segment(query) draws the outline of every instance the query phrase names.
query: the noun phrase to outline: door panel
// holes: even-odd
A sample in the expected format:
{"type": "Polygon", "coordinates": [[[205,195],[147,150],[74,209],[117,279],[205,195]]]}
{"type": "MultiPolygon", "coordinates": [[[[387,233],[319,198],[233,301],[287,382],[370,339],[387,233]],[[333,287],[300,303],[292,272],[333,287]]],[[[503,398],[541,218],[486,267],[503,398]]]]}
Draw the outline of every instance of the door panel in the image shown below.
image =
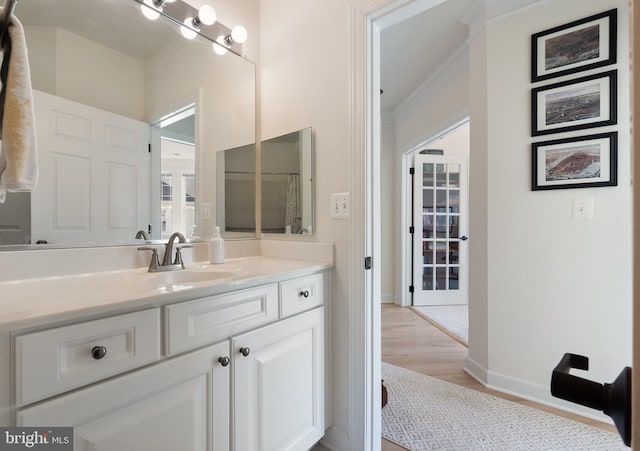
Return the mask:
{"type": "Polygon", "coordinates": [[[149,187],[148,126],[144,123],[34,90],[34,100],[36,120],[38,124],[37,135],[40,175],[38,188],[33,192],[31,207],[33,241],[44,240],[50,243],[107,242],[133,240],[137,230],[146,230],[149,219],[149,187]]]}
{"type": "Polygon", "coordinates": [[[413,305],[423,305],[467,304],[467,252],[465,231],[467,226],[467,168],[465,159],[440,155],[419,155],[415,156],[414,201],[413,223],[416,230],[414,236],[414,269],[413,282],[414,288],[413,305]]]}

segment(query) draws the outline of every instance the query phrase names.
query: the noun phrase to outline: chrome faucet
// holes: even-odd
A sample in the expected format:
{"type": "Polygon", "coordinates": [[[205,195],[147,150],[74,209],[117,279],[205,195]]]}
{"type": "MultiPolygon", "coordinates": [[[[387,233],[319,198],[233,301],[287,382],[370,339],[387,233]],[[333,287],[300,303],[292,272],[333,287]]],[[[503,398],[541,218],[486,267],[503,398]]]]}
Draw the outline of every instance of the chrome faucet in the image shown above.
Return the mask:
{"type": "Polygon", "coordinates": [[[135,236],[135,239],[140,239],[149,240],[149,237],[147,233],[143,230],[138,230],[135,236]]]}
{"type": "Polygon", "coordinates": [[[184,269],[184,263],[182,259],[181,250],[183,248],[192,248],[192,245],[180,245],[187,242],[183,234],[179,232],[175,232],[170,237],[165,245],[165,252],[161,264],[159,261],[157,249],[152,247],[139,247],[138,250],[152,250],[152,256],[148,271],[151,272],[158,272],[184,269]],[[172,263],[174,243],[177,238],[179,246],[175,244],[175,258],[172,263]]]}
{"type": "MultiPolygon", "coordinates": [[[[168,266],[172,264],[171,260],[173,252],[174,242],[177,238],[179,243],[186,243],[186,240],[183,234],[179,232],[174,232],[170,237],[167,242],[165,246],[165,252],[161,266],[168,266]]],[[[173,264],[181,264],[184,270],[184,265],[182,264],[182,260],[180,252],[180,247],[176,245],[176,258],[173,264]]]]}

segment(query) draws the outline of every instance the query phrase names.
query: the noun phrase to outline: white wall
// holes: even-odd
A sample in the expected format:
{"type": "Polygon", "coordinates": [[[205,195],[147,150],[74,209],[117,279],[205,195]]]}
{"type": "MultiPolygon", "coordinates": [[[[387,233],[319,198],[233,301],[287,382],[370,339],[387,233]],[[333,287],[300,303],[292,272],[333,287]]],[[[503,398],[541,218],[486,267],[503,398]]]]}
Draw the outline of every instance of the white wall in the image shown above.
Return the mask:
{"type": "MultiPolygon", "coordinates": [[[[415,92],[393,112],[383,112],[382,147],[381,151],[383,161],[381,165],[382,184],[390,180],[393,184],[393,189],[388,192],[382,190],[382,211],[393,211],[393,222],[385,215],[382,219],[382,252],[384,263],[382,286],[382,301],[393,299],[397,303],[401,302],[403,291],[407,294],[409,283],[402,271],[401,261],[403,257],[402,242],[403,234],[409,231],[403,225],[402,211],[403,193],[406,189],[407,178],[402,160],[404,154],[415,149],[469,116],[469,49],[464,45],[453,55],[415,92]],[[393,137],[393,143],[386,142],[393,137]],[[387,193],[393,193],[391,198],[387,193]]],[[[468,148],[461,152],[468,153],[468,148]]],[[[408,195],[405,202],[410,202],[408,195]]]]}
{"type": "MultiPolygon", "coordinates": [[[[591,359],[590,379],[602,382],[611,382],[623,367],[631,363],[631,206],[630,173],[629,103],[630,99],[628,5],[626,0],[559,0],[541,2],[536,6],[491,21],[473,41],[471,49],[472,135],[471,165],[472,217],[471,227],[475,246],[481,233],[485,242],[472,250],[471,306],[469,367],[497,388],[552,402],[559,402],[548,395],[551,371],[565,352],[583,354],[591,359]],[[536,141],[615,130],[619,132],[617,187],[560,190],[533,192],[530,188],[531,159],[530,106],[530,34],[609,9],[618,7],[618,125],[541,138],[536,141]],[[577,198],[594,198],[595,212],[593,221],[576,220],[571,217],[572,201],[577,198]],[[486,108],[487,124],[477,124],[474,118],[483,113],[486,108]]],[[[538,84],[576,78],[582,73],[538,84]]]]}
{"type": "Polygon", "coordinates": [[[144,69],[143,62],[130,57],[60,28],[39,26],[29,26],[25,31],[30,58],[33,88],[71,100],[138,120],[143,120],[144,108],[144,69]]]}
{"type": "Polygon", "coordinates": [[[383,120],[381,131],[381,156],[380,173],[381,199],[382,211],[386,212],[381,218],[381,251],[382,255],[381,286],[381,302],[391,302],[400,303],[401,277],[399,269],[399,246],[397,246],[397,239],[403,231],[399,231],[399,218],[402,212],[402,207],[396,180],[400,179],[398,171],[400,166],[395,151],[395,122],[387,122],[383,120]]]}
{"type": "Polygon", "coordinates": [[[464,46],[444,64],[430,80],[395,112],[396,122],[396,152],[400,155],[429,140],[448,128],[469,116],[469,54],[468,47],[464,46]]]}
{"type": "MultiPolygon", "coordinates": [[[[350,220],[331,220],[329,216],[329,201],[331,192],[348,192],[351,186],[350,107],[350,10],[352,1],[330,0],[319,2],[312,0],[270,0],[261,2],[260,17],[261,38],[260,57],[261,61],[260,80],[261,85],[260,134],[264,137],[278,136],[309,126],[313,127],[315,152],[315,202],[316,224],[312,240],[334,243],[336,267],[332,277],[331,304],[331,321],[333,384],[333,427],[331,433],[336,440],[348,442],[353,425],[348,413],[350,395],[349,378],[350,359],[354,358],[349,352],[350,308],[350,251],[352,239],[362,239],[350,235],[350,220]]],[[[280,235],[278,239],[306,239],[302,237],[280,235]]]]}

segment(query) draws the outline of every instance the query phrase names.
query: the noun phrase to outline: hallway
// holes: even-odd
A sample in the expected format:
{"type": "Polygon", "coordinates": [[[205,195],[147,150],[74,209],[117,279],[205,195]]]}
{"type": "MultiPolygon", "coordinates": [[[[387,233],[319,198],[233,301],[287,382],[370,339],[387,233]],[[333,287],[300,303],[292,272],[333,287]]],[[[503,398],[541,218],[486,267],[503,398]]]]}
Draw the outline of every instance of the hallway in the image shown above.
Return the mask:
{"type": "MultiPolygon", "coordinates": [[[[615,432],[614,426],[598,422],[593,420],[487,389],[463,370],[468,349],[456,341],[409,309],[398,306],[394,304],[384,303],[382,307],[382,360],[388,363],[402,367],[456,384],[484,392],[525,405],[536,408],[610,431],[615,432]]],[[[382,451],[393,451],[405,449],[383,439],[382,451]]]]}

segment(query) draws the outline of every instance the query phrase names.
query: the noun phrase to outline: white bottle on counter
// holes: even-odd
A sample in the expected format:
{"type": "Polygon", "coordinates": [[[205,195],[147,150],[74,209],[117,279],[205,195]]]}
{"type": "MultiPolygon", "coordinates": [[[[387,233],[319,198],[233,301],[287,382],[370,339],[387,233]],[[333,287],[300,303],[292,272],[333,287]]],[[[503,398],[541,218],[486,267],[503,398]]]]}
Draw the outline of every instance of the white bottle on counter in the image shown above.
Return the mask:
{"type": "Polygon", "coordinates": [[[215,264],[220,264],[224,263],[224,241],[220,234],[220,226],[215,226],[213,235],[208,244],[208,254],[210,263],[215,264]]]}

